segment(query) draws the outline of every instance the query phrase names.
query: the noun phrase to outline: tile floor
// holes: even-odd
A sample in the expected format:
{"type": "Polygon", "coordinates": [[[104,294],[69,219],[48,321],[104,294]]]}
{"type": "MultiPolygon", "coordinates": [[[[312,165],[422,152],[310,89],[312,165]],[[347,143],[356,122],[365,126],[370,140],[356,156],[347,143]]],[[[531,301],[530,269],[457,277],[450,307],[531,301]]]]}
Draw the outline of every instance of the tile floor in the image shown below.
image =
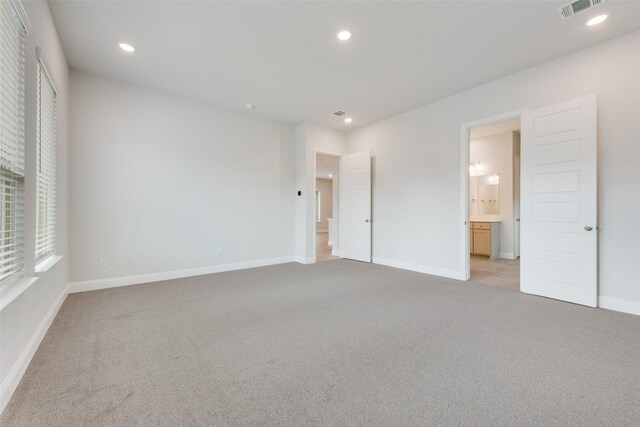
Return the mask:
{"type": "Polygon", "coordinates": [[[519,290],[520,260],[498,259],[491,260],[487,257],[471,255],[471,281],[514,290],[519,290]]]}
{"type": "Polygon", "coordinates": [[[338,257],[331,255],[332,247],[328,245],[328,235],[330,234],[326,233],[317,233],[316,238],[316,261],[323,261],[335,259],[338,259],[338,257]]]}

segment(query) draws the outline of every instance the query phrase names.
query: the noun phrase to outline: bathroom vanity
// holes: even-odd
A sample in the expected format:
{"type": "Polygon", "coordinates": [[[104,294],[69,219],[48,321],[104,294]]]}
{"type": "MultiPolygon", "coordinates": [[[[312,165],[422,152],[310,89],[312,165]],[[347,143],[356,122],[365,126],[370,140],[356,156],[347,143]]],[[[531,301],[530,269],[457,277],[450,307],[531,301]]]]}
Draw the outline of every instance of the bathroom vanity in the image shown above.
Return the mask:
{"type": "Polygon", "coordinates": [[[500,253],[500,238],[499,234],[500,226],[500,219],[494,218],[474,218],[472,217],[470,221],[470,251],[472,255],[478,255],[487,256],[491,259],[498,258],[500,253]]]}
{"type": "Polygon", "coordinates": [[[475,255],[487,256],[491,259],[499,258],[500,254],[500,225],[499,176],[495,174],[488,175],[484,174],[470,177],[469,208],[470,218],[469,235],[470,243],[470,254],[475,255]]]}

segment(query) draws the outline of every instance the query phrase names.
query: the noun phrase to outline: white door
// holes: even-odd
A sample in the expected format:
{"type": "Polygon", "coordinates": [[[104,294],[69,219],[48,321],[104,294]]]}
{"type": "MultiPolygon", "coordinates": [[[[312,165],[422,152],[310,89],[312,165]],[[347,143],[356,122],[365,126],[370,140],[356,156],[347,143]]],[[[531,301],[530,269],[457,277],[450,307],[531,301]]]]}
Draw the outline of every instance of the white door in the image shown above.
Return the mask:
{"type": "Polygon", "coordinates": [[[596,96],[593,95],[524,113],[522,117],[521,174],[521,291],[589,306],[597,307],[597,184],[596,180],[597,136],[596,96]]]}
{"type": "Polygon", "coordinates": [[[371,157],[369,151],[346,155],[340,158],[340,204],[339,227],[339,249],[340,257],[367,262],[371,262],[371,157]]]}

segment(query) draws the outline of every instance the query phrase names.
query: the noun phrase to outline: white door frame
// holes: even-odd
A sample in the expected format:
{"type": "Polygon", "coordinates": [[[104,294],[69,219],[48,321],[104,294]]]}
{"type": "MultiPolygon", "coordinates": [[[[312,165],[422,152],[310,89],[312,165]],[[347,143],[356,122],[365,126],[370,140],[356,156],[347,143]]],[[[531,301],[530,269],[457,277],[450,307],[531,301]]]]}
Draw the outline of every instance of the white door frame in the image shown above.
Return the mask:
{"type": "Polygon", "coordinates": [[[461,124],[460,188],[461,202],[461,214],[460,218],[461,230],[460,238],[461,246],[460,260],[461,260],[463,280],[469,280],[470,276],[470,258],[469,235],[469,174],[470,152],[470,129],[481,127],[504,121],[520,118],[527,109],[521,109],[515,111],[502,114],[470,122],[461,124]]]}
{"type": "Polygon", "coordinates": [[[313,263],[316,263],[317,249],[317,223],[315,219],[315,215],[317,207],[315,205],[315,196],[317,189],[317,155],[320,154],[327,155],[339,158],[345,154],[341,154],[334,152],[314,148],[313,163],[313,182],[312,187],[313,189],[311,195],[313,202],[314,208],[308,214],[311,218],[313,225],[312,241],[313,243],[313,263]]]}
{"type": "Polygon", "coordinates": [[[520,258],[520,243],[521,239],[520,235],[521,199],[522,195],[521,194],[521,153],[519,154],[514,154],[514,177],[517,176],[517,183],[514,182],[514,193],[517,189],[517,197],[514,201],[514,223],[514,253],[515,259],[520,258]],[[515,173],[515,165],[517,165],[517,173],[515,173]]]}

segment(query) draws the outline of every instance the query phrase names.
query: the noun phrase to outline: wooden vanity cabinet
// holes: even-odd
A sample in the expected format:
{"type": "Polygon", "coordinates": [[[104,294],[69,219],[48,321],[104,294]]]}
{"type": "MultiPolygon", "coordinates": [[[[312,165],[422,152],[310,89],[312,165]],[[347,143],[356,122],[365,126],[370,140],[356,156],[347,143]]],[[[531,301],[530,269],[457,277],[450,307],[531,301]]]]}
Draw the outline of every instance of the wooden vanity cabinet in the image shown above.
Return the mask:
{"type": "Polygon", "coordinates": [[[500,222],[470,222],[470,250],[472,255],[479,255],[491,257],[491,259],[498,258],[500,250],[499,247],[499,234],[500,222]]]}

